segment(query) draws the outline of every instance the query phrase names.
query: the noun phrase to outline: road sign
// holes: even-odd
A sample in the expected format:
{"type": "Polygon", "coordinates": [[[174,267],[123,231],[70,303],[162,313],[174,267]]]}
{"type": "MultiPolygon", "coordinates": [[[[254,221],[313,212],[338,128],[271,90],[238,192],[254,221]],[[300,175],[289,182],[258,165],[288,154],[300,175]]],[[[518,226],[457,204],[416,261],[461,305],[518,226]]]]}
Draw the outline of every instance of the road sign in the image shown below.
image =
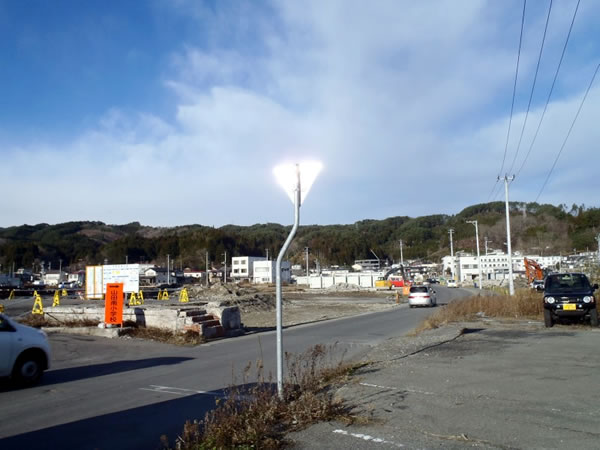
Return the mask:
{"type": "Polygon", "coordinates": [[[122,326],[123,322],[123,304],[124,300],[123,287],[123,283],[111,283],[106,285],[105,315],[105,324],[118,324],[122,326]]]}

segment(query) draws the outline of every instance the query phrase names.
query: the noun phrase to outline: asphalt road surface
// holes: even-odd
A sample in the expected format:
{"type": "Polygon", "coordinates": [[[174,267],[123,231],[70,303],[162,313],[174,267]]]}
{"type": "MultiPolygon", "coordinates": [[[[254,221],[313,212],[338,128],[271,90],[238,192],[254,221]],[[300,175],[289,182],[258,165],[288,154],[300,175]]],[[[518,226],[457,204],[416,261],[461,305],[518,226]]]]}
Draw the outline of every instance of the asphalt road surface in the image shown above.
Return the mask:
{"type": "MultiPolygon", "coordinates": [[[[276,337],[273,331],[217,341],[196,347],[181,347],[132,339],[112,339],[54,334],[50,336],[53,353],[52,369],[46,373],[40,385],[26,389],[14,389],[5,384],[0,387],[0,449],[148,449],[160,447],[160,435],[167,435],[172,444],[186,420],[200,419],[229,385],[254,381],[241,379],[242,368],[249,362],[263,361],[266,374],[275,374],[276,337]]],[[[409,309],[406,304],[387,311],[293,327],[283,330],[284,352],[300,353],[317,344],[336,344],[336,351],[346,352],[346,358],[360,357],[390,338],[408,333],[433,310],[427,308],[409,309]]],[[[452,290],[440,287],[438,291],[438,304],[444,304],[452,298],[465,295],[466,291],[459,289],[452,290]]]]}

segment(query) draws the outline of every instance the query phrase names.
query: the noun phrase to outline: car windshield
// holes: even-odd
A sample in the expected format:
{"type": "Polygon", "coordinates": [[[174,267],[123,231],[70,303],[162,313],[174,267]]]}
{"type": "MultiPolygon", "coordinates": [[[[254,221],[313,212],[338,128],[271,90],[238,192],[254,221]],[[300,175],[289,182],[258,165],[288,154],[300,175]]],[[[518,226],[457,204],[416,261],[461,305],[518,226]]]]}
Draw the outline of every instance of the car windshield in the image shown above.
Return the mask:
{"type": "Polygon", "coordinates": [[[547,290],[590,290],[590,285],[586,276],[582,274],[556,274],[554,275],[549,275],[546,279],[545,286],[547,290]]]}
{"type": "Polygon", "coordinates": [[[410,292],[413,293],[426,293],[428,292],[428,288],[424,286],[414,286],[410,288],[410,292]]]}

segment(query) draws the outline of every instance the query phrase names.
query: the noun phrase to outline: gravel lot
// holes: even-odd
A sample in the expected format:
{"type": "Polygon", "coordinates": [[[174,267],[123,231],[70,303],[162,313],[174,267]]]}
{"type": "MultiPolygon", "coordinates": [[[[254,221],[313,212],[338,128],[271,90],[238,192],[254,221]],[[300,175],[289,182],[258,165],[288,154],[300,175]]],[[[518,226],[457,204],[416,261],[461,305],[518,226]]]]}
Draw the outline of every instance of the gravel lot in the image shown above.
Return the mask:
{"type": "Polygon", "coordinates": [[[328,442],[328,448],[438,448],[451,449],[474,448],[529,449],[534,448],[597,449],[600,436],[600,399],[596,383],[600,376],[600,357],[597,350],[600,330],[582,326],[557,326],[547,330],[538,322],[517,321],[505,322],[489,320],[459,324],[425,332],[416,338],[404,337],[391,340],[370,352],[369,359],[373,363],[358,371],[352,381],[336,393],[356,407],[356,412],[371,419],[369,424],[349,426],[338,423],[323,423],[291,436],[299,448],[319,448],[318,442],[328,442]]]}

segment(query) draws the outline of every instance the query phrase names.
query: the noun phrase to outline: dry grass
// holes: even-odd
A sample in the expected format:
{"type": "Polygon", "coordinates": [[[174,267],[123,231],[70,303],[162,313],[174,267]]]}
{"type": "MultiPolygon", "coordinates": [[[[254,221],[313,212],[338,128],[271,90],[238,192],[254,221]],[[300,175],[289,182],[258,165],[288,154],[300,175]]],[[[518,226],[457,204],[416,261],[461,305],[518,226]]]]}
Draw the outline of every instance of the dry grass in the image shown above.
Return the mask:
{"type": "Polygon", "coordinates": [[[416,334],[427,329],[433,329],[449,323],[473,320],[483,317],[506,318],[526,318],[538,320],[542,320],[543,308],[542,293],[529,289],[517,290],[514,296],[504,295],[482,296],[473,296],[453,301],[430,316],[421,323],[415,331],[416,334]]]}
{"type": "Polygon", "coordinates": [[[171,331],[152,327],[138,327],[132,326],[125,329],[123,335],[143,339],[151,340],[175,345],[192,346],[202,344],[206,342],[206,339],[197,332],[189,330],[184,333],[175,333],[171,331]]]}
{"type": "MultiPolygon", "coordinates": [[[[276,386],[271,379],[265,379],[262,374],[262,362],[257,362],[255,366],[258,381],[254,383],[247,383],[253,365],[249,364],[244,371],[244,383],[231,387],[226,398],[217,400],[215,409],[207,413],[203,420],[185,423],[182,435],[177,439],[175,448],[179,450],[195,450],[241,448],[274,449],[286,446],[285,433],[304,428],[309,425],[320,421],[337,420],[352,422],[358,419],[350,413],[350,409],[342,400],[334,398],[333,392],[335,387],[344,382],[355,367],[343,362],[343,356],[335,361],[333,348],[319,345],[302,354],[296,355],[286,354],[288,377],[283,386],[283,400],[277,395],[276,386]]],[[[168,441],[163,436],[163,445],[169,449],[168,441]]]]}

